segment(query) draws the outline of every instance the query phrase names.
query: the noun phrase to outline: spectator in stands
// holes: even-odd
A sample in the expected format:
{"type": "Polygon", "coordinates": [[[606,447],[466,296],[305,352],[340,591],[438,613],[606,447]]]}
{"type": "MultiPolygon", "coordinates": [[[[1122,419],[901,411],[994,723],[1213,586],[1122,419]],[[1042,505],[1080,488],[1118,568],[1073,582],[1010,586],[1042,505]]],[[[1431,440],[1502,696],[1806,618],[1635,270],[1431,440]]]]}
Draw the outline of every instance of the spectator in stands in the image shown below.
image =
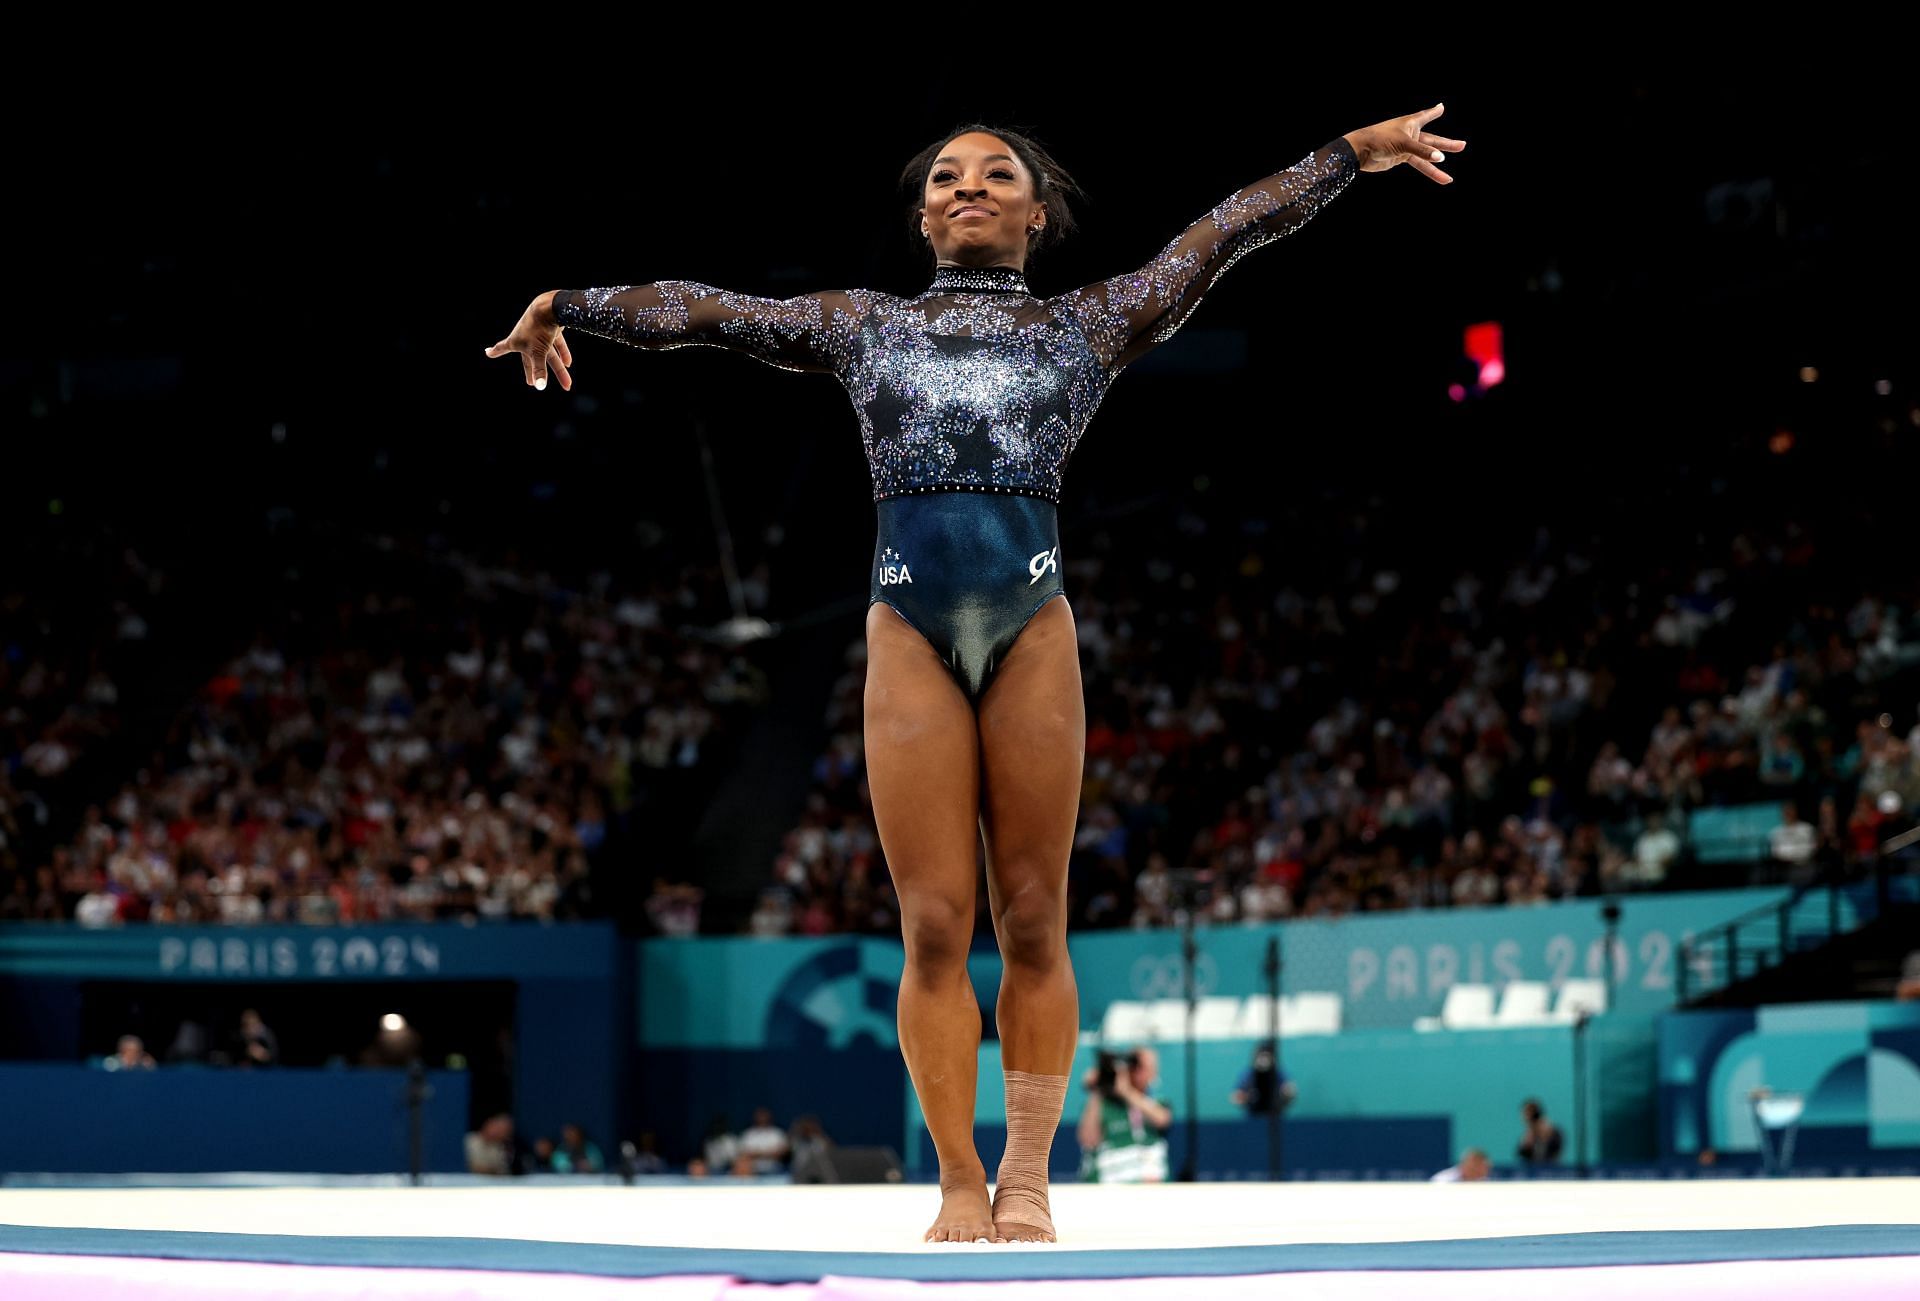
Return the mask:
{"type": "Polygon", "coordinates": [[[1783,729],[1775,733],[1760,767],[1759,780],[1768,786],[1778,788],[1790,788],[1798,786],[1806,776],[1806,763],[1791,733],[1783,729]]]}
{"type": "Polygon", "coordinates": [[[506,1176],[515,1173],[517,1164],[514,1143],[514,1127],[512,1117],[504,1112],[488,1118],[477,1131],[468,1132],[464,1141],[468,1171],[475,1174],[506,1176]]]}
{"type": "Polygon", "coordinates": [[[701,888],[690,883],[677,883],[657,879],[646,905],[647,912],[659,935],[685,937],[697,934],[700,926],[700,908],[704,893],[701,888]]]}
{"type": "Polygon", "coordinates": [[[1920,950],[1916,950],[1906,955],[1895,993],[1895,998],[1902,1001],[1920,1000],[1920,950]]]}
{"type": "Polygon", "coordinates": [[[794,1183],[836,1182],[837,1178],[831,1157],[833,1145],[815,1116],[805,1115],[795,1121],[791,1134],[791,1151],[790,1170],[794,1183]]]}
{"type": "Polygon", "coordinates": [[[1172,921],[1172,880],[1167,858],[1158,851],[1148,854],[1147,865],[1136,879],[1134,890],[1135,908],[1132,923],[1135,928],[1155,928],[1169,926],[1172,921]]]}
{"type": "Polygon", "coordinates": [[[520,1154],[518,1161],[518,1174],[541,1174],[554,1172],[556,1147],[552,1139],[541,1135],[533,1141],[532,1145],[520,1154]]]}
{"type": "Polygon", "coordinates": [[[1265,1115],[1274,1111],[1284,1111],[1297,1096],[1298,1088],[1283,1067],[1277,1066],[1272,1049],[1263,1045],[1255,1050],[1251,1064],[1242,1071],[1231,1094],[1232,1103],[1244,1108],[1249,1115],[1265,1115]]]}
{"type": "Polygon", "coordinates": [[[740,1153],[750,1159],[753,1173],[774,1173],[782,1169],[789,1154],[790,1144],[787,1133],[774,1124],[771,1110],[763,1106],[755,1108],[752,1124],[739,1137],[740,1153]]]}
{"type": "Polygon", "coordinates": [[[146,1049],[140,1036],[128,1034],[118,1038],[115,1053],[104,1060],[103,1065],[110,1070],[150,1070],[156,1067],[155,1059],[146,1049]]]}
{"type": "Polygon", "coordinates": [[[1519,1160],[1529,1165],[1551,1164],[1558,1162],[1562,1151],[1563,1139],[1561,1129],[1547,1118],[1542,1104],[1536,1099],[1528,1098],[1522,1105],[1524,1126],[1522,1138],[1516,1150],[1519,1160]]]}
{"type": "Polygon", "coordinates": [[[651,1174],[666,1173],[668,1164],[658,1150],[657,1134],[650,1130],[641,1133],[636,1146],[630,1157],[631,1170],[636,1174],[651,1174]]]}
{"type": "Polygon", "coordinates": [[[711,1119],[703,1144],[702,1155],[709,1172],[726,1172],[731,1169],[740,1150],[739,1138],[731,1132],[730,1124],[724,1112],[716,1112],[711,1119]]]}
{"type": "Polygon", "coordinates": [[[1635,842],[1632,874],[1627,878],[1638,884],[1652,886],[1664,881],[1671,866],[1681,853],[1681,841],[1673,831],[1667,828],[1662,813],[1655,812],[1648,815],[1645,828],[1635,842]]]}
{"type": "Polygon", "coordinates": [[[1490,1172],[1490,1161],[1485,1151],[1478,1148],[1467,1148],[1458,1163],[1440,1171],[1430,1178],[1430,1182],[1436,1183],[1462,1181],[1482,1181],[1488,1179],[1490,1172]]]}
{"type": "Polygon", "coordinates": [[[277,1038],[272,1030],[265,1025],[257,1010],[249,1008],[242,1011],[234,1044],[233,1063],[241,1067],[266,1067],[276,1065],[279,1060],[277,1038]]]}
{"type": "Polygon", "coordinates": [[[122,920],[120,913],[121,900],[103,877],[97,877],[92,885],[74,906],[74,919],[82,926],[98,928],[114,925],[122,920]]]}
{"type": "Polygon", "coordinates": [[[166,1061],[175,1064],[206,1064],[210,1058],[209,1037],[206,1027],[197,1020],[186,1018],[181,1021],[166,1054],[166,1061]]]}
{"type": "Polygon", "coordinates": [[[771,885],[761,891],[758,904],[749,921],[748,932],[759,937],[781,937],[793,932],[795,921],[792,904],[792,891],[784,885],[771,885]]]}
{"type": "Polygon", "coordinates": [[[1803,884],[1812,879],[1811,865],[1819,842],[1818,832],[1813,824],[1801,818],[1795,803],[1789,801],[1782,805],[1782,822],[1769,831],[1769,845],[1772,859],[1791,868],[1789,879],[1796,884],[1803,884]]]}
{"type": "Polygon", "coordinates": [[[604,1159],[600,1148],[588,1139],[579,1125],[572,1123],[562,1125],[560,1142],[552,1154],[551,1164],[556,1173],[598,1174],[604,1172],[604,1159]]]}

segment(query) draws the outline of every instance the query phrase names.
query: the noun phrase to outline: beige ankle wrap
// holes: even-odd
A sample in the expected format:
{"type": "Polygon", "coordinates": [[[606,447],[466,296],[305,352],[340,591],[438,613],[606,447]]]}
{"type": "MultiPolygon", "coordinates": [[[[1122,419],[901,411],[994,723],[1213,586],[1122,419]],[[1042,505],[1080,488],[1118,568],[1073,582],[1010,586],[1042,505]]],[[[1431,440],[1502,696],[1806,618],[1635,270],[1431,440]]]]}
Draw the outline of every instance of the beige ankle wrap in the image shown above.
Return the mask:
{"type": "Polygon", "coordinates": [[[1049,1155],[1063,1109],[1070,1076],[1052,1076],[1005,1070],[1006,1149],[998,1170],[992,1205],[993,1219],[1038,1227],[1050,1234],[1054,1232],[1047,1195],[1049,1155]]]}

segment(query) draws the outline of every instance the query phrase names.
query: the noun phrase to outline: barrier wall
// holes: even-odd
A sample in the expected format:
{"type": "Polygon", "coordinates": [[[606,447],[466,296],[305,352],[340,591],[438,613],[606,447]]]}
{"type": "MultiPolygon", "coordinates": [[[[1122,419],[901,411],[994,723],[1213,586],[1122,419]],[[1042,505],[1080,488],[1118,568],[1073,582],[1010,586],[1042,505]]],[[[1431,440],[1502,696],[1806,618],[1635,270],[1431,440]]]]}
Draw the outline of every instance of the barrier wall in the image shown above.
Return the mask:
{"type": "Polygon", "coordinates": [[[621,1026],[628,1023],[633,989],[631,951],[610,923],[370,926],[366,927],[193,927],[138,926],[101,930],[66,924],[0,924],[0,1053],[10,1057],[77,1061],[84,1053],[79,1037],[81,987],[86,981],[193,982],[270,987],[277,984],[399,984],[510,981],[514,984],[515,1112],[523,1132],[555,1134],[564,1121],[576,1121],[597,1137],[625,1131],[629,1059],[621,1026]]]}
{"type": "MultiPolygon", "coordinates": [[[[670,1160],[690,1156],[715,1112],[739,1129],[755,1105],[770,1105],[781,1121],[812,1111],[841,1143],[886,1143],[922,1169],[924,1133],[898,1049],[895,1004],[904,957],[898,939],[862,937],[621,940],[610,925],[440,925],[352,928],[86,928],[15,924],[0,928],[0,1055],[77,1061],[80,991],[87,980],[230,983],[240,985],[512,981],[514,991],[516,1115],[524,1133],[551,1133],[569,1119],[610,1138],[653,1128],[670,1160]]],[[[1521,1097],[1539,1095],[1572,1138],[1572,1030],[1565,1028],[1430,1035],[1410,1031],[1415,1018],[1436,1014],[1453,982],[1562,981],[1606,971],[1599,900],[1532,907],[1389,913],[1198,931],[1201,996],[1257,994],[1268,937],[1281,938],[1287,992],[1330,991],[1342,998],[1343,1034],[1286,1040],[1285,1062],[1302,1087],[1296,1122],[1366,1121],[1379,1134],[1386,1120],[1444,1126],[1448,1153],[1473,1144],[1510,1159],[1521,1097]]],[[[1625,897],[1613,962],[1615,1009],[1592,1024],[1592,1152],[1597,1160],[1648,1160],[1657,1141],[1653,1018],[1673,1001],[1675,953],[1687,937],[1783,897],[1781,889],[1625,897]]],[[[1080,932],[1070,938],[1085,1031],[1096,1028],[1109,1002],[1181,994],[1180,934],[1170,931],[1080,932]]],[[[1001,963],[985,933],[968,965],[986,1025],[978,1122],[989,1131],[998,1124],[998,1046],[992,1021],[1001,963]]],[[[1238,1124],[1225,1095],[1252,1050],[1248,1041],[1203,1044],[1198,1071],[1202,1119],[1209,1127],[1238,1124]]],[[[1163,1052],[1166,1089],[1184,1107],[1183,1053],[1163,1052]]]]}
{"type": "MultiPolygon", "coordinates": [[[[1197,931],[1199,994],[1242,996],[1260,992],[1267,939],[1281,937],[1286,991],[1332,991],[1342,996],[1344,1034],[1286,1040],[1286,1064],[1302,1084],[1299,1121],[1368,1120],[1377,1134],[1389,1117],[1443,1119],[1448,1147],[1483,1146],[1499,1161],[1511,1160],[1523,1097],[1540,1096],[1573,1141],[1571,1028],[1418,1034],[1409,1029],[1418,1017],[1437,1014],[1453,982],[1561,981],[1606,973],[1600,901],[1583,900],[1535,907],[1388,913],[1197,931]]],[[[892,1144],[912,1168],[926,1169],[932,1156],[897,1046],[895,998],[904,959],[898,940],[841,936],[769,940],[748,937],[650,940],[640,944],[637,1040],[641,1105],[670,1155],[685,1156],[716,1111],[740,1126],[754,1105],[770,1105],[782,1119],[813,1110],[839,1141],[892,1144]]],[[[1589,1149],[1595,1161],[1651,1160],[1656,1147],[1654,1015],[1673,1006],[1678,946],[1693,935],[1785,897],[1784,888],[1625,897],[1614,955],[1615,1010],[1591,1024],[1589,1149]]],[[[1071,934],[1083,1030],[1096,1029],[1109,1002],[1181,995],[1181,935],[1173,930],[1071,934]]],[[[978,937],[969,968],[986,1027],[977,1122],[989,1138],[1000,1122],[999,1061],[993,1019],[1001,963],[988,935],[978,937]]],[[[1209,1126],[1236,1124],[1226,1093],[1252,1053],[1250,1040],[1202,1045],[1202,1118],[1209,1126]]],[[[1171,1097],[1185,1099],[1182,1054],[1170,1045],[1162,1057],[1171,1097]]],[[[1202,1158],[1214,1159],[1203,1133],[1202,1158]]]]}
{"type": "MultiPolygon", "coordinates": [[[[1576,1164],[1575,1031],[1569,1026],[1454,1032],[1362,1031],[1284,1039],[1281,1063],[1300,1089],[1287,1120],[1339,1137],[1334,1144],[1288,1144],[1287,1169],[1368,1171],[1439,1170],[1468,1146],[1483,1147],[1496,1164],[1513,1164],[1521,1130],[1520,1103],[1536,1097],[1565,1134],[1564,1164],[1576,1164]]],[[[1655,1028],[1647,1018],[1601,1017],[1588,1023],[1585,1050],[1588,1159],[1616,1163],[1653,1158],[1655,1028]]],[[[1201,1132],[1199,1168],[1220,1175],[1258,1175],[1267,1169],[1265,1139],[1249,1149],[1242,1110],[1229,1097],[1259,1040],[1199,1041],[1193,1054],[1201,1132]]],[[[976,1126],[984,1160],[1003,1148],[1005,1116],[999,1042],[982,1044],[976,1126]]],[[[1158,1095],[1175,1113],[1174,1143],[1184,1152],[1187,1109],[1187,1055],[1183,1044],[1161,1045],[1158,1095]]],[[[1095,1049],[1089,1045],[1078,1052],[1054,1160],[1057,1168],[1071,1172],[1079,1158],[1073,1126],[1086,1102],[1081,1077],[1095,1065],[1095,1049]]],[[[904,1101],[908,1117],[905,1163],[918,1170],[937,1167],[916,1100],[909,1086],[904,1101]]]]}
{"type": "MultiPolygon", "coordinates": [[[[76,1173],[249,1171],[347,1173],[404,1173],[410,1168],[406,1073],[399,1070],[223,1070],[178,1068],[120,1071],[62,1064],[0,1062],[0,1171],[76,1173]]],[[[468,1106],[468,1078],[463,1071],[429,1071],[426,1080],[433,1094],[423,1106],[423,1169],[450,1172],[465,1171],[463,1143],[468,1106]]]]}

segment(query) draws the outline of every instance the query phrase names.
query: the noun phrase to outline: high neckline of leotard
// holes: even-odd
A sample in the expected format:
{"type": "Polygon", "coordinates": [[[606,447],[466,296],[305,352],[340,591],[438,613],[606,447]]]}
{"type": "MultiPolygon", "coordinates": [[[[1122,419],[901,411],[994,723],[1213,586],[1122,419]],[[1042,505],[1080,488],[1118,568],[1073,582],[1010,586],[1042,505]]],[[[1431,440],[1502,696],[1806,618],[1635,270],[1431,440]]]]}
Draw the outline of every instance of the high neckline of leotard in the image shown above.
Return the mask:
{"type": "Polygon", "coordinates": [[[936,269],[926,293],[967,292],[1006,292],[1031,295],[1023,270],[1016,268],[995,266],[985,267],[963,267],[941,264],[936,269]]]}

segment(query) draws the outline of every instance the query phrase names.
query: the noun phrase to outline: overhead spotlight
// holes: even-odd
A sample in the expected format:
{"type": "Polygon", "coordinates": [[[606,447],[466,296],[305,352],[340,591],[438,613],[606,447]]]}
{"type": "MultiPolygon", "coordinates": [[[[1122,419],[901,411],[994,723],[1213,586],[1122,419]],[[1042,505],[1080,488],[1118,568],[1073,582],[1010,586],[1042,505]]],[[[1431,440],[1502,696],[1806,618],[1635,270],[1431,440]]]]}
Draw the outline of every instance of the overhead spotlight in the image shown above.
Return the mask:
{"type": "Polygon", "coordinates": [[[406,1029],[407,1024],[405,1019],[401,1014],[389,1012],[381,1017],[381,1027],[385,1032],[396,1033],[406,1029]]]}

